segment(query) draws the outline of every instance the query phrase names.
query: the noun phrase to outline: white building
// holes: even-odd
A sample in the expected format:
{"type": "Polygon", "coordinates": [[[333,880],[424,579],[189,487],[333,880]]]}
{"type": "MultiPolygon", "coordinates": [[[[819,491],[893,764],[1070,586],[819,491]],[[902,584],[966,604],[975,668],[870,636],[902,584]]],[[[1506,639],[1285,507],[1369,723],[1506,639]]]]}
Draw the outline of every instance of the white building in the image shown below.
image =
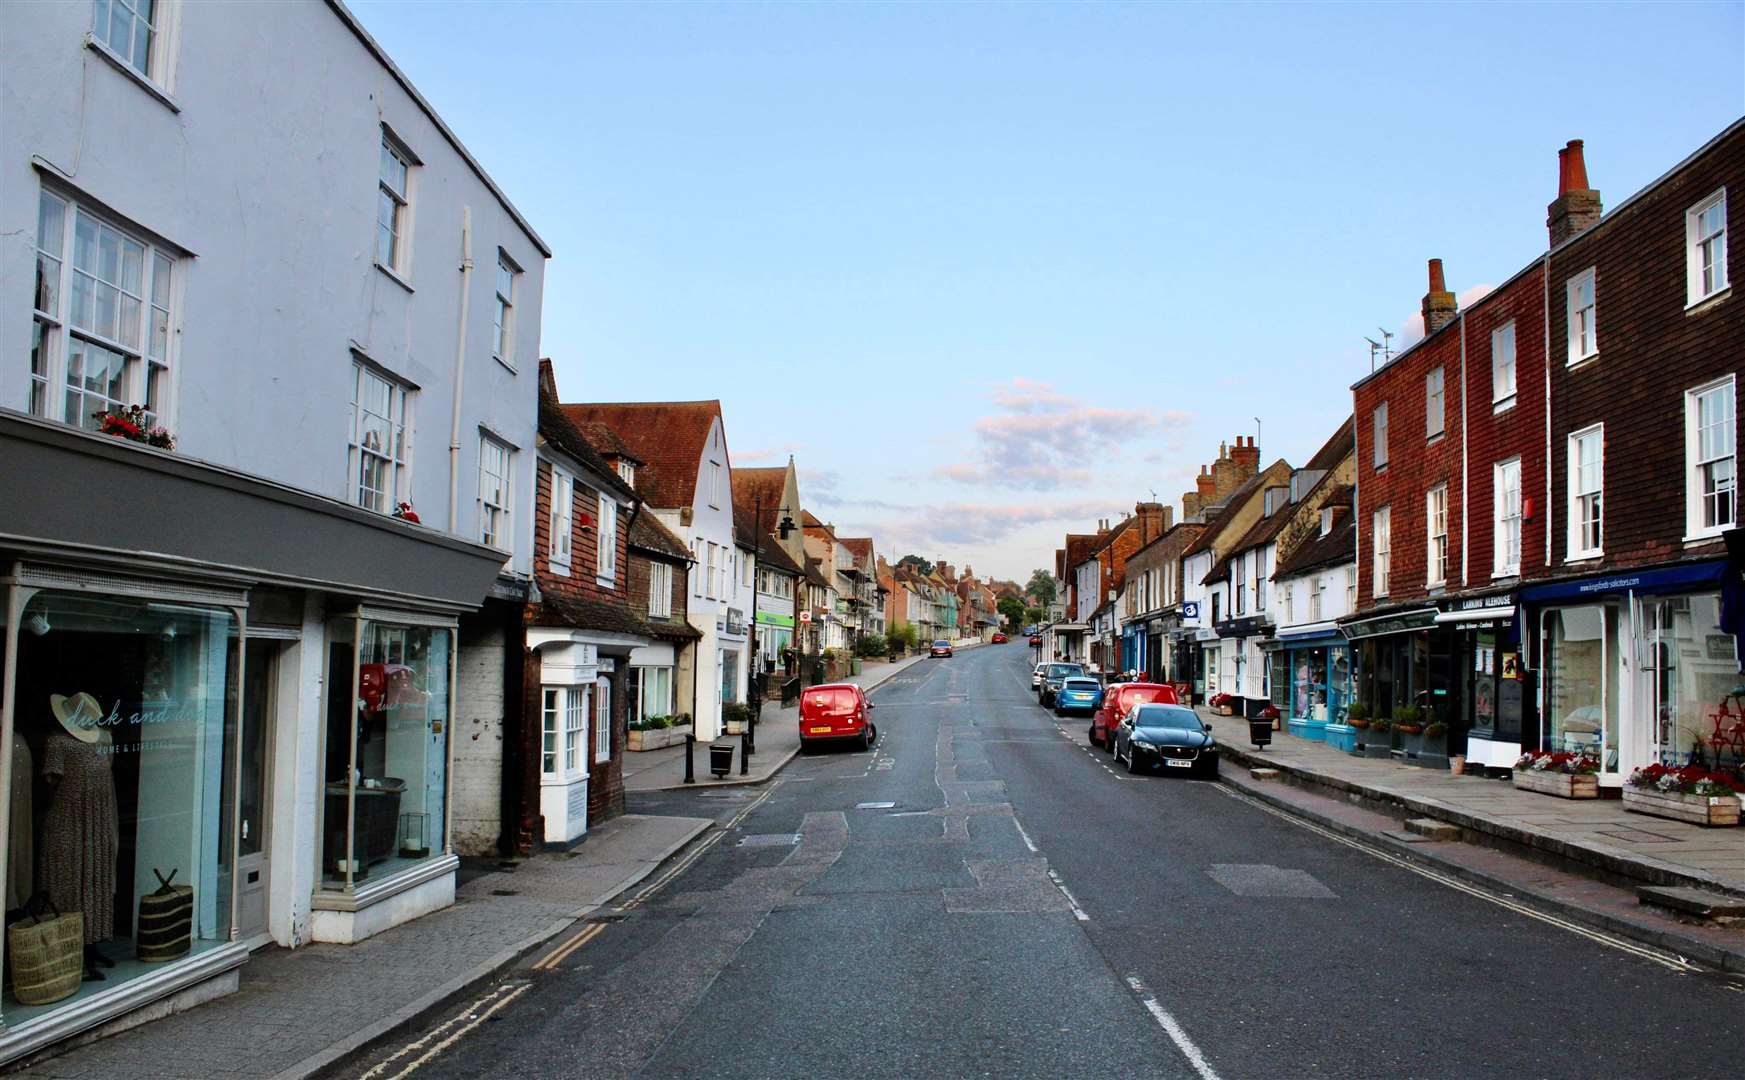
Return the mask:
{"type": "Polygon", "coordinates": [[[1351,694],[1353,669],[1350,649],[1336,622],[1354,610],[1356,588],[1355,533],[1349,486],[1335,488],[1317,515],[1314,533],[1277,565],[1274,575],[1274,616],[1277,646],[1271,653],[1273,696],[1292,732],[1307,738],[1325,739],[1329,725],[1343,725],[1351,694]]]}
{"type": "Polygon", "coordinates": [[[68,751],[109,748],[120,819],[89,832],[95,870],[61,877],[19,847],[58,811],[24,790],[7,797],[8,896],[44,887],[72,906],[114,884],[122,901],[86,935],[112,959],[132,961],[136,902],[173,868],[194,891],[195,926],[182,959],[147,966],[126,963],[48,1007],[0,1001],[0,1059],[11,1058],[154,1001],[184,1004],[231,988],[251,945],[355,940],[453,901],[455,857],[450,853],[450,735],[458,709],[493,705],[456,631],[493,594],[512,602],[530,570],[531,522],[522,508],[531,476],[544,244],[448,128],[340,3],[293,2],[242,7],[165,1],[147,19],[105,2],[12,7],[0,46],[0,332],[0,472],[7,623],[30,631],[5,635],[0,777],[25,779],[68,751]],[[173,450],[114,436],[135,420],[174,435],[173,450]],[[422,524],[392,516],[402,503],[422,524]]]}

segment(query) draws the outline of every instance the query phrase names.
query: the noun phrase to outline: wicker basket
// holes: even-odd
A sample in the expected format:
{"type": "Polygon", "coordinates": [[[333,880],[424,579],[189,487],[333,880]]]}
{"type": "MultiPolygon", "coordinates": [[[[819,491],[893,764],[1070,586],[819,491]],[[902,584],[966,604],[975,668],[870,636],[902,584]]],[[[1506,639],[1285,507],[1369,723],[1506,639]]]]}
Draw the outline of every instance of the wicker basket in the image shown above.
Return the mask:
{"type": "Polygon", "coordinates": [[[154,868],[153,872],[161,884],[159,889],[139,898],[136,949],[137,958],[144,963],[162,963],[182,957],[190,951],[194,895],[192,886],[171,886],[177,871],[173,869],[167,878],[154,868]]]}
{"type": "Polygon", "coordinates": [[[7,927],[6,951],[11,970],[13,994],[20,1003],[30,1005],[48,1004],[71,996],[80,986],[83,970],[84,923],[82,912],[62,914],[51,907],[49,914],[33,913],[7,927]]]}

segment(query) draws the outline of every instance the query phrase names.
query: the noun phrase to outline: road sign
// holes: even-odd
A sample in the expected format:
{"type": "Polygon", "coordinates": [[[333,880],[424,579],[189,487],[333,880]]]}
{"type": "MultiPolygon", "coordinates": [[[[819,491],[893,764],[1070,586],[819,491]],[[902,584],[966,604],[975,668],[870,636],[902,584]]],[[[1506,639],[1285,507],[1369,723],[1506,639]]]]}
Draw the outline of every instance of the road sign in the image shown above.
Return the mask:
{"type": "Polygon", "coordinates": [[[803,624],[808,624],[812,622],[812,613],[809,611],[803,611],[799,613],[799,621],[803,624]]]}

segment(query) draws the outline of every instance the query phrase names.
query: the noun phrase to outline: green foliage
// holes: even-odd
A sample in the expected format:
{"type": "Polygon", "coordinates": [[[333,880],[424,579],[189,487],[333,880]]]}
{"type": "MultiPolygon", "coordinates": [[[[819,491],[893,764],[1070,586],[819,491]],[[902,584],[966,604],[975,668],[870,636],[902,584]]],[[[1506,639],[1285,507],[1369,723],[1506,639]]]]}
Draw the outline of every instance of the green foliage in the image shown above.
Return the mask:
{"type": "Polygon", "coordinates": [[[934,571],[934,563],[916,555],[910,554],[902,556],[898,561],[896,565],[911,567],[924,576],[930,574],[934,571]]]}
{"type": "Polygon", "coordinates": [[[1057,594],[1057,587],[1053,574],[1044,569],[1035,569],[1032,574],[1025,588],[1025,593],[1039,606],[1045,609],[1055,601],[1057,594]]]}
{"type": "Polygon", "coordinates": [[[1386,717],[1378,717],[1371,722],[1371,730],[1378,732],[1386,732],[1392,728],[1394,721],[1386,717]]]}
{"type": "Polygon", "coordinates": [[[997,603],[997,609],[1010,628],[1016,629],[1023,623],[1025,611],[1022,601],[1012,597],[1003,597],[997,603]]]}
{"type": "Polygon", "coordinates": [[[1045,609],[1038,607],[1027,607],[1024,612],[1023,621],[1023,625],[1037,625],[1043,623],[1047,617],[1045,609]]]}
{"type": "Polygon", "coordinates": [[[883,657],[889,652],[889,644],[885,636],[877,634],[868,633],[861,636],[857,645],[857,655],[864,657],[883,657]]]}
{"type": "Polygon", "coordinates": [[[643,731],[663,729],[688,725],[691,721],[689,714],[675,714],[671,715],[652,715],[630,720],[628,724],[629,730],[643,731]]]}
{"type": "Polygon", "coordinates": [[[1350,720],[1367,720],[1369,717],[1369,709],[1362,701],[1354,701],[1349,706],[1347,712],[1347,718],[1350,720]]]}
{"type": "Polygon", "coordinates": [[[893,648],[912,649],[918,646],[919,636],[916,628],[913,624],[905,622],[898,622],[888,628],[887,637],[887,644],[893,648]]]}
{"type": "Polygon", "coordinates": [[[745,703],[727,702],[722,704],[722,718],[724,723],[745,723],[749,720],[750,714],[749,708],[745,703]]]}
{"type": "Polygon", "coordinates": [[[1420,720],[1420,710],[1418,706],[1407,704],[1394,707],[1393,718],[1396,724],[1417,724],[1420,720]]]}

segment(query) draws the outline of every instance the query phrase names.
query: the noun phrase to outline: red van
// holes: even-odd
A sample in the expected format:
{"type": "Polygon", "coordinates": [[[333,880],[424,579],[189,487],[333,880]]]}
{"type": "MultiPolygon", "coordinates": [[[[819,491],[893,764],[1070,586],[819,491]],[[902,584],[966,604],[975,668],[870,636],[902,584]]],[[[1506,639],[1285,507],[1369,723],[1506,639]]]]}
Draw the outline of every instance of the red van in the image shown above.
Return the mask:
{"type": "Polygon", "coordinates": [[[803,691],[799,708],[799,730],[801,750],[807,751],[823,743],[854,740],[863,749],[871,749],[877,737],[876,726],[870,721],[870,712],[875,707],[858,685],[844,683],[814,686],[803,691]]]}
{"type": "Polygon", "coordinates": [[[1114,744],[1114,731],[1124,717],[1138,705],[1152,703],[1179,704],[1177,693],[1172,685],[1141,683],[1114,684],[1106,689],[1101,707],[1093,716],[1088,737],[1092,743],[1112,752],[1114,744]]]}

